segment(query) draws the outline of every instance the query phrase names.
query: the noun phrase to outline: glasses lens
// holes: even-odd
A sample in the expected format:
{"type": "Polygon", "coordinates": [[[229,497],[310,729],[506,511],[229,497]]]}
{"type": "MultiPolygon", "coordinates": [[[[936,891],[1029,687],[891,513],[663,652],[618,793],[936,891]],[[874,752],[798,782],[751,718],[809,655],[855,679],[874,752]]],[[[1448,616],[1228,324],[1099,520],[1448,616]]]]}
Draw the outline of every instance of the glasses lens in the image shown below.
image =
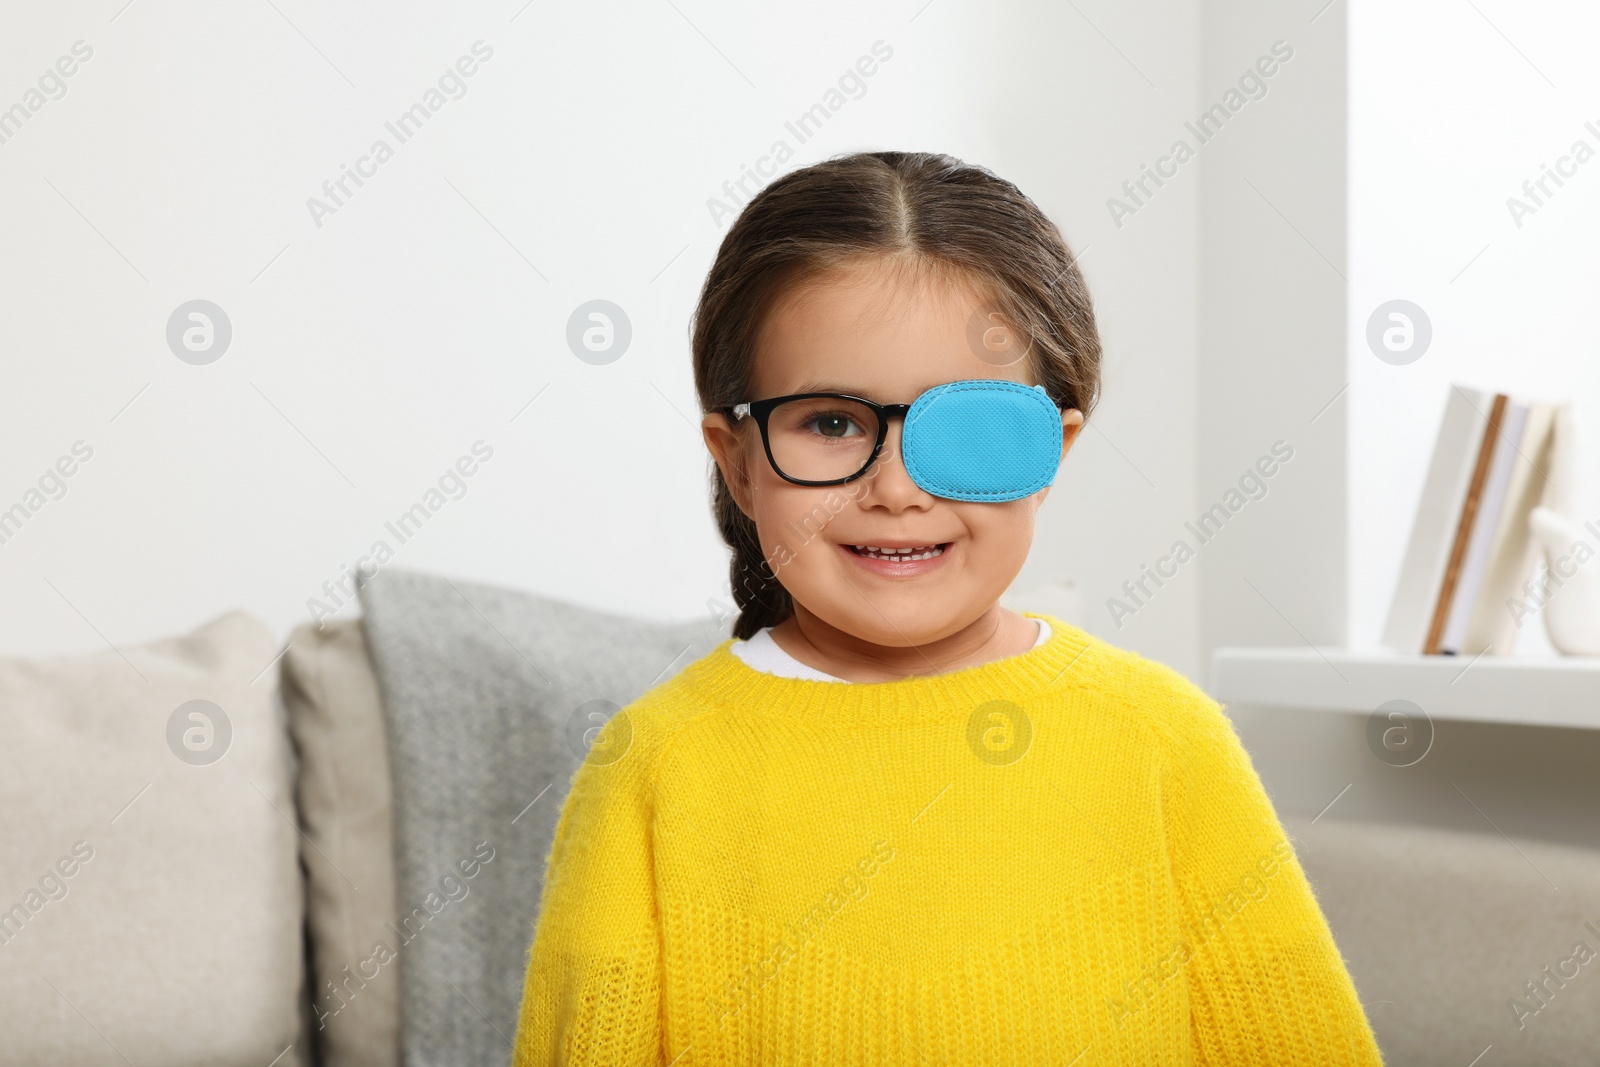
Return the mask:
{"type": "Polygon", "coordinates": [[[862,469],[870,460],[879,430],[877,417],[871,408],[856,402],[834,398],[820,397],[789,401],[777,406],[770,414],[768,421],[768,438],[774,463],[785,476],[805,481],[823,481],[850,477],[862,469]]]}

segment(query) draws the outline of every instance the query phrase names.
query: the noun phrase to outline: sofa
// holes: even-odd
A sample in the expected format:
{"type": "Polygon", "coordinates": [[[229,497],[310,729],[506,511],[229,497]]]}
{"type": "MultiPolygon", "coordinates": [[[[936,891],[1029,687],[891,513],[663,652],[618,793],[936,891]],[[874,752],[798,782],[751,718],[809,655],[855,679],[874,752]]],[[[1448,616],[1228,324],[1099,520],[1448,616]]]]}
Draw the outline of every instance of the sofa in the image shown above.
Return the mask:
{"type": "MultiPolygon", "coordinates": [[[[543,871],[565,790],[597,727],[630,701],[730,635],[731,607],[714,604],[704,617],[667,624],[614,615],[518,591],[388,567],[360,584],[361,616],[298,626],[281,643],[257,619],[234,611],[179,637],[82,656],[0,660],[0,804],[0,1064],[19,1065],[503,1067],[508,1061],[543,871]]],[[[1600,854],[1528,840],[1407,826],[1283,817],[1391,1064],[1594,1063],[1600,1001],[1600,854]]]]}

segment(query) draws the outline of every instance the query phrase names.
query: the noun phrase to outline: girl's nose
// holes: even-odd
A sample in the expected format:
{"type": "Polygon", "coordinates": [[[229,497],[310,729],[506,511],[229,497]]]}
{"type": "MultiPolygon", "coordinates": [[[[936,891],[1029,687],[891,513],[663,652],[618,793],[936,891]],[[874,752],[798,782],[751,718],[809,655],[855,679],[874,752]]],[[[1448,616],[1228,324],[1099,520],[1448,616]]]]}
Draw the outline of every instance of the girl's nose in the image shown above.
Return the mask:
{"type": "Polygon", "coordinates": [[[916,484],[904,466],[902,448],[904,418],[892,418],[889,423],[882,451],[869,474],[872,485],[868,499],[897,508],[931,499],[931,495],[916,484]]]}

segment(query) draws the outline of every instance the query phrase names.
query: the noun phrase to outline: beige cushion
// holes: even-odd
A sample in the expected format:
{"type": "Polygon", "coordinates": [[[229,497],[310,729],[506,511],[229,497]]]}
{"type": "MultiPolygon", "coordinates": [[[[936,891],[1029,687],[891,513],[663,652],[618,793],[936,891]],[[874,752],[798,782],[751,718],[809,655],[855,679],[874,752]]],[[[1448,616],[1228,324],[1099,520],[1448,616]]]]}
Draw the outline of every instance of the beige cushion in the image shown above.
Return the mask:
{"type": "Polygon", "coordinates": [[[10,1065],[194,1065],[284,1067],[310,1062],[297,1043],[303,1001],[303,897],[291,787],[291,758],[270,668],[279,645],[259,621],[232,612],[183,637],[82,656],[0,660],[0,922],[0,1062],[10,1065]],[[221,716],[172,718],[181,705],[206,700],[220,708],[232,732],[225,744],[221,716]]]}
{"type": "Polygon", "coordinates": [[[361,620],[326,620],[321,628],[308,624],[293,631],[282,664],[282,692],[300,762],[298,797],[304,838],[302,852],[307,873],[317,1038],[325,1067],[397,1067],[400,1057],[399,960],[373,956],[376,943],[393,944],[395,937],[389,927],[396,913],[392,802],[386,730],[376,678],[369,664],[361,620]]]}
{"type": "Polygon", "coordinates": [[[1284,815],[1283,820],[1343,954],[1388,1064],[1465,1066],[1493,1045],[1480,1064],[1594,1063],[1600,1031],[1600,852],[1499,835],[1486,826],[1486,834],[1397,825],[1284,815]],[[1545,982],[1540,1001],[1524,988],[1536,980],[1545,982]]]}

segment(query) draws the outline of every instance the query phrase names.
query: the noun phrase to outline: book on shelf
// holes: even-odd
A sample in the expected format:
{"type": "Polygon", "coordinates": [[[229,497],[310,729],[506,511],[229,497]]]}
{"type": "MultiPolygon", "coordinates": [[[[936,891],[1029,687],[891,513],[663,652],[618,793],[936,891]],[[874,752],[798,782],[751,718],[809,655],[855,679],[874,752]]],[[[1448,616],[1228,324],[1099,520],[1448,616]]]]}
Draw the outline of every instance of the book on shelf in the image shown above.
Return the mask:
{"type": "Polygon", "coordinates": [[[1507,655],[1514,650],[1518,628],[1508,602],[1521,596],[1537,565],[1537,547],[1529,527],[1529,514],[1543,500],[1559,404],[1452,383],[1382,638],[1383,646],[1404,654],[1507,655]]]}

